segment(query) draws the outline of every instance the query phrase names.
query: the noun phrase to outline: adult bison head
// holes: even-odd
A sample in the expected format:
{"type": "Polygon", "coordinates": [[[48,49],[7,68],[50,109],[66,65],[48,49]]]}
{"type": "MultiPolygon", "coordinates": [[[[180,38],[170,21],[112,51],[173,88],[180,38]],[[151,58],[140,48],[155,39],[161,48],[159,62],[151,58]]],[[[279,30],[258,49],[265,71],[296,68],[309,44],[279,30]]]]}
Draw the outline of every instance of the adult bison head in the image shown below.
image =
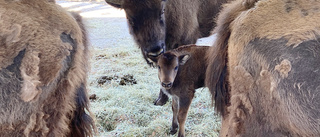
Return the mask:
{"type": "Polygon", "coordinates": [[[164,52],[166,47],[165,44],[165,20],[164,15],[166,0],[106,0],[107,3],[117,8],[124,9],[127,17],[127,21],[130,31],[130,33],[134,38],[136,42],[140,48],[144,57],[149,64],[153,64],[154,61],[156,61],[156,57],[164,52]]]}

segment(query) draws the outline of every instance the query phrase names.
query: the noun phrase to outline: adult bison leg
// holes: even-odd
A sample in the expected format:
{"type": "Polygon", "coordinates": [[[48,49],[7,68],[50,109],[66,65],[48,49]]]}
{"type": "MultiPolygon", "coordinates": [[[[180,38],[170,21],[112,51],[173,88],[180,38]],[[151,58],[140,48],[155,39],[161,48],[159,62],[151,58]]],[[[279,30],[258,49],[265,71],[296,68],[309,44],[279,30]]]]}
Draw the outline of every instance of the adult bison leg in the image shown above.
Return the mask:
{"type": "Polygon", "coordinates": [[[168,100],[168,96],[162,92],[161,88],[159,94],[159,95],[157,99],[154,101],[154,105],[162,106],[166,104],[168,100]]]}

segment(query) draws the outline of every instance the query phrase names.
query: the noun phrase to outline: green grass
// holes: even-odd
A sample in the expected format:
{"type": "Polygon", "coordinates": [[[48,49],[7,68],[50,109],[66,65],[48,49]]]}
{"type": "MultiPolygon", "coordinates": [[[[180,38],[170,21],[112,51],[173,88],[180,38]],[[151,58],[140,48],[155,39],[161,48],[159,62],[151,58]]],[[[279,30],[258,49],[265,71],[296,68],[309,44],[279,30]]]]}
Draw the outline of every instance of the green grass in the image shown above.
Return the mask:
{"type": "MultiPolygon", "coordinates": [[[[141,137],[159,137],[172,136],[168,134],[171,124],[172,117],[171,102],[170,100],[165,106],[154,106],[153,102],[158,96],[160,86],[157,74],[157,70],[148,66],[142,57],[140,49],[133,43],[128,44],[121,44],[103,49],[92,49],[91,70],[89,78],[89,94],[97,94],[97,100],[91,100],[91,110],[96,115],[96,119],[99,132],[98,136],[117,136],[130,137],[134,136],[141,137]],[[133,78],[138,82],[135,84],[119,85],[119,78],[129,74],[133,76],[133,78]],[[103,76],[114,77],[114,78],[102,84],[98,84],[98,79],[103,76]]],[[[214,110],[211,106],[211,96],[207,88],[200,88],[197,91],[191,105],[186,122],[186,136],[213,136],[213,137],[217,136],[220,129],[220,117],[215,115],[214,110]]]]}

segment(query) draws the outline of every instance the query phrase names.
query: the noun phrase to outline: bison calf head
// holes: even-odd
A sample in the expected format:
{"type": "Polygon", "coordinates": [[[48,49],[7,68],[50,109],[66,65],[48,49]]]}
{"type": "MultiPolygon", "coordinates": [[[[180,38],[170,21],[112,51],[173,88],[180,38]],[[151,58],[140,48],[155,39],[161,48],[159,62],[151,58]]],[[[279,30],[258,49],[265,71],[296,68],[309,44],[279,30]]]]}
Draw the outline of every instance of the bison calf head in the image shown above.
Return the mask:
{"type": "Polygon", "coordinates": [[[117,8],[124,9],[126,14],[127,20],[128,25],[130,30],[130,33],[134,38],[136,42],[140,48],[144,57],[149,64],[153,64],[156,60],[157,56],[161,54],[165,51],[165,20],[164,16],[165,6],[166,0],[106,0],[106,2],[112,6],[117,8]]]}
{"type": "Polygon", "coordinates": [[[157,61],[158,67],[158,76],[160,80],[161,84],[161,86],[167,90],[171,88],[173,85],[173,83],[177,75],[178,71],[180,65],[184,65],[186,62],[190,57],[190,55],[189,54],[185,54],[177,55],[173,53],[169,52],[166,52],[158,57],[158,63],[157,61]]]}

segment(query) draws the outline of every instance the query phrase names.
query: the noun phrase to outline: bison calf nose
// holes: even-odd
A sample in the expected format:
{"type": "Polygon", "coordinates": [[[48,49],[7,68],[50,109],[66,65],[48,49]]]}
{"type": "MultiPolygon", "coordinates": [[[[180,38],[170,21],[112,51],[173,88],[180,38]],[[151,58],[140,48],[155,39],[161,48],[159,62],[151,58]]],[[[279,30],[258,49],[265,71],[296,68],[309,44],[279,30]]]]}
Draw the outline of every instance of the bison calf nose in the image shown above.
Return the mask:
{"type": "Polygon", "coordinates": [[[172,82],[166,83],[162,82],[162,86],[165,88],[171,88],[172,86],[172,82]]]}

